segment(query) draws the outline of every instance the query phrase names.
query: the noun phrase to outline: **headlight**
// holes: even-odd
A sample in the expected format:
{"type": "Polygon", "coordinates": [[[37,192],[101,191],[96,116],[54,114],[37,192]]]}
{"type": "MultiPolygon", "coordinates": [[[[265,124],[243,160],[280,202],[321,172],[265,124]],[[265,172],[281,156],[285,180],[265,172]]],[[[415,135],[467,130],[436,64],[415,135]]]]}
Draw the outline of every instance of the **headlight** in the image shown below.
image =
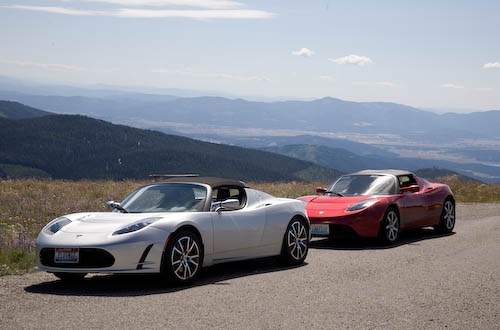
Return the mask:
{"type": "Polygon", "coordinates": [[[153,217],[149,218],[143,219],[127,225],[115,231],[112,235],[119,235],[123,234],[137,231],[145,227],[150,225],[155,222],[161,219],[161,217],[153,217]]]}
{"type": "Polygon", "coordinates": [[[361,210],[365,208],[369,207],[373,205],[377,202],[377,199],[367,199],[353,204],[349,206],[346,210],[346,212],[351,212],[361,210]]]}
{"type": "Polygon", "coordinates": [[[57,232],[63,227],[71,223],[71,222],[72,221],[65,217],[60,217],[53,220],[43,228],[44,232],[51,235],[56,233],[57,232]]]}

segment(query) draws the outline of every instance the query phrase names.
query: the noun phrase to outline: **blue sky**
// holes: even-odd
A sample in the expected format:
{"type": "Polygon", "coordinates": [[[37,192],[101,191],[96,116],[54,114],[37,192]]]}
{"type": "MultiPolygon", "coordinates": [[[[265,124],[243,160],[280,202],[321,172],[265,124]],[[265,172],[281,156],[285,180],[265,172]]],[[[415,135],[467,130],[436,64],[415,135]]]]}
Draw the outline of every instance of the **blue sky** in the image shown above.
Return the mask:
{"type": "Polygon", "coordinates": [[[500,1],[325,1],[139,0],[56,0],[18,1],[0,0],[0,75],[52,83],[85,84],[108,84],[213,90],[245,96],[312,98],[328,96],[357,101],[391,101],[420,107],[472,109],[480,110],[500,109],[500,1]]]}

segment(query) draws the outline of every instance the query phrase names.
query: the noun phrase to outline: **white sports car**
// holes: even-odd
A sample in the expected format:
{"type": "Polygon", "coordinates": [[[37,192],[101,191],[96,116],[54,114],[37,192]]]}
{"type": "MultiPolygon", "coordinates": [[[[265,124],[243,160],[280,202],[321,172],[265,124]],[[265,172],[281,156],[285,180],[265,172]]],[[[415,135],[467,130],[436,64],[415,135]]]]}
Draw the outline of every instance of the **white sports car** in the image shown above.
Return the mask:
{"type": "Polygon", "coordinates": [[[37,269],[53,273],[62,280],[80,280],[88,273],[150,273],[161,272],[169,279],[180,283],[191,281],[199,275],[201,267],[224,262],[278,255],[283,262],[296,265],[303,263],[307,255],[310,236],[310,224],[304,208],[306,204],[302,201],[276,197],[250,188],[242,181],[207,177],[171,178],[161,183],[155,183],[138,188],[121,203],[107,202],[114,208],[114,212],[94,212],[70,214],[54,219],[42,229],[36,241],[38,261],[37,269]]]}

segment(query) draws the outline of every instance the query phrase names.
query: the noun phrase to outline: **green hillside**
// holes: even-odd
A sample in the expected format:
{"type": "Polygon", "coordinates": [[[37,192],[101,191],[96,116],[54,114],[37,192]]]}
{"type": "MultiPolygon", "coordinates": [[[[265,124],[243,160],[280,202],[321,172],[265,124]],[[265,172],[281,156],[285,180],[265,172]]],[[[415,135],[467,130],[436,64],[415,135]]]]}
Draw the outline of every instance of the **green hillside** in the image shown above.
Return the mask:
{"type": "Polygon", "coordinates": [[[462,181],[469,182],[482,182],[472,178],[447,169],[439,168],[433,167],[435,168],[426,168],[420,169],[413,171],[416,175],[429,180],[433,180],[441,178],[450,177],[455,177],[462,181]]]}
{"type": "Polygon", "coordinates": [[[46,172],[39,169],[24,166],[20,165],[4,164],[0,164],[0,178],[7,179],[14,179],[37,178],[50,178],[51,176],[46,172]]]}
{"type": "Polygon", "coordinates": [[[290,180],[309,181],[331,181],[341,173],[335,170],[321,167],[312,163],[268,152],[199,141],[188,138],[113,124],[103,121],[81,116],[67,115],[53,115],[33,119],[11,120],[0,118],[0,164],[19,165],[44,171],[54,178],[76,179],[89,178],[110,178],[114,179],[137,178],[144,178],[151,173],[195,173],[258,181],[286,181],[290,180]]]}
{"type": "Polygon", "coordinates": [[[318,164],[318,165],[337,169],[344,172],[353,172],[365,169],[376,169],[391,168],[395,166],[393,160],[387,158],[371,156],[362,156],[351,152],[342,148],[337,148],[320,145],[294,144],[292,145],[287,145],[268,147],[260,149],[266,151],[273,152],[318,164]]]}
{"type": "Polygon", "coordinates": [[[33,118],[45,116],[49,115],[52,113],[32,108],[17,102],[5,101],[0,101],[0,118],[17,119],[33,118]]]}

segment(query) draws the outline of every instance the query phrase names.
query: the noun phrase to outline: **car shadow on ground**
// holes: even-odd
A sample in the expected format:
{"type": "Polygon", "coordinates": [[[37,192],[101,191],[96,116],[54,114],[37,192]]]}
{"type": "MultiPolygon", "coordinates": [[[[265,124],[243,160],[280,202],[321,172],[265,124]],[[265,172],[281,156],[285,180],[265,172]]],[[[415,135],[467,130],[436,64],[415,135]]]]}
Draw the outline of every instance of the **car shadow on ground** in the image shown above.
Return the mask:
{"type": "Polygon", "coordinates": [[[311,241],[310,248],[317,249],[344,250],[366,250],[387,249],[391,249],[403,245],[414,245],[421,241],[454,235],[456,232],[448,233],[438,233],[434,230],[429,228],[422,228],[401,233],[397,241],[391,245],[385,245],[376,239],[367,239],[359,238],[353,235],[351,236],[344,236],[331,240],[325,238],[315,239],[311,241]]]}
{"type": "Polygon", "coordinates": [[[111,296],[116,297],[139,296],[175,292],[205,285],[231,285],[226,281],[231,279],[254,275],[287,270],[305,266],[307,263],[297,266],[282,266],[275,257],[252,260],[235,262],[222,264],[204,268],[198,279],[189,285],[177,285],[167,282],[160,274],[126,274],[98,275],[88,276],[82,281],[71,283],[64,282],[55,278],[51,281],[31,285],[24,288],[25,291],[30,293],[60,295],[67,296],[111,296]]]}

